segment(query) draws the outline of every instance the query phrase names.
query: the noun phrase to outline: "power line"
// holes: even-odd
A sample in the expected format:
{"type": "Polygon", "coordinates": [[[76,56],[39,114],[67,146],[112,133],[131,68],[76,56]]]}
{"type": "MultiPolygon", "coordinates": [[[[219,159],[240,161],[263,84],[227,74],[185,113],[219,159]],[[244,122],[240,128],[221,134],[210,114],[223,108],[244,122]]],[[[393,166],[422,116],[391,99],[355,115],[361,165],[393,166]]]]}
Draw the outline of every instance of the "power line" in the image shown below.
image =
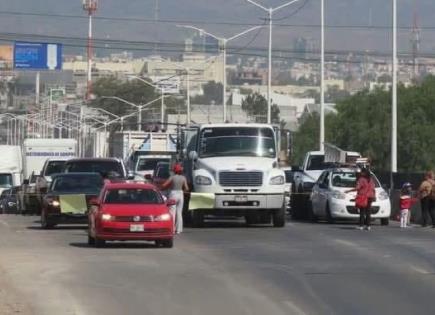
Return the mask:
{"type": "MultiPolygon", "coordinates": [[[[168,24],[182,24],[191,23],[202,25],[216,25],[239,26],[254,26],[259,24],[257,23],[248,23],[224,21],[198,20],[188,20],[166,19],[159,19],[157,23],[168,24]]],[[[39,13],[8,11],[0,11],[0,15],[21,16],[59,18],[66,19],[64,18],[77,19],[86,19],[86,17],[81,15],[71,15],[57,14],[39,13]]],[[[345,24],[339,25],[327,24],[324,28],[337,29],[358,29],[377,30],[381,29],[388,30],[392,29],[390,25],[357,25],[345,24]]],[[[113,17],[107,16],[95,16],[94,20],[109,21],[132,22],[149,23],[156,23],[154,19],[113,17]]],[[[273,26],[280,27],[303,28],[320,28],[320,24],[297,24],[277,23],[273,26]]],[[[404,30],[408,31],[412,30],[412,26],[405,26],[403,25],[398,27],[399,30],[404,30]]],[[[421,26],[420,29],[425,30],[435,30],[435,26],[426,25],[428,26],[421,26]]],[[[293,16],[291,15],[285,18],[293,16]]]]}

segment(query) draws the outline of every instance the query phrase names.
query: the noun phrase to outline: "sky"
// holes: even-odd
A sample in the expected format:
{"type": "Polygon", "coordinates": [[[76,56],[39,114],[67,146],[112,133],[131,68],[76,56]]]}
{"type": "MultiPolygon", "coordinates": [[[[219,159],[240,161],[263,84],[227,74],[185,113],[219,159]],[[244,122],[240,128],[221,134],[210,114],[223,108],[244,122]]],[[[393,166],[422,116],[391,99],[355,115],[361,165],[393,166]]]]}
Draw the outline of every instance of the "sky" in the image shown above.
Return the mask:
{"type": "MultiPolygon", "coordinates": [[[[220,36],[231,36],[251,26],[265,23],[265,13],[245,0],[160,0],[160,24],[153,23],[155,0],[100,0],[97,15],[94,25],[96,38],[103,39],[145,42],[161,41],[169,44],[182,43],[192,32],[175,27],[178,24],[190,24],[207,30],[220,36]]],[[[326,0],[326,49],[333,51],[364,51],[369,50],[387,52],[391,50],[391,14],[392,0],[326,0]]],[[[0,39],[12,39],[16,33],[29,35],[27,39],[32,39],[34,35],[55,36],[64,41],[70,38],[83,38],[87,36],[87,21],[83,12],[81,0],[0,0],[0,39]],[[26,13],[41,14],[41,16],[30,16],[26,13]],[[26,15],[16,15],[22,12],[26,15]]],[[[320,0],[300,0],[275,14],[274,47],[291,50],[295,37],[309,37],[319,44],[320,0]]],[[[399,25],[405,27],[399,31],[399,51],[410,51],[410,34],[415,14],[422,29],[422,50],[431,54],[435,48],[435,22],[432,17],[435,10],[435,0],[397,0],[399,12],[399,25]]],[[[252,33],[231,44],[235,47],[267,47],[267,28],[261,31],[252,33]]],[[[274,7],[287,2],[284,0],[258,0],[262,5],[274,7]]],[[[118,44],[119,48],[127,48],[128,45],[118,44]]]]}

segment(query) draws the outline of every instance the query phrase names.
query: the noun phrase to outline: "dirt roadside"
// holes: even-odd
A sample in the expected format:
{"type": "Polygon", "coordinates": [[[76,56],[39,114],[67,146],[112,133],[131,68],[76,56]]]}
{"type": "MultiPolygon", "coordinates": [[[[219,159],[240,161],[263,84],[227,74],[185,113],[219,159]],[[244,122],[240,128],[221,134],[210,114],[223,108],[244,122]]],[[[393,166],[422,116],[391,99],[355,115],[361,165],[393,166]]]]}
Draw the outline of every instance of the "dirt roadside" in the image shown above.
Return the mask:
{"type": "Polygon", "coordinates": [[[0,268],[0,315],[22,314],[23,315],[33,315],[34,313],[29,305],[24,301],[20,297],[20,296],[11,283],[5,273],[3,269],[0,268]]]}

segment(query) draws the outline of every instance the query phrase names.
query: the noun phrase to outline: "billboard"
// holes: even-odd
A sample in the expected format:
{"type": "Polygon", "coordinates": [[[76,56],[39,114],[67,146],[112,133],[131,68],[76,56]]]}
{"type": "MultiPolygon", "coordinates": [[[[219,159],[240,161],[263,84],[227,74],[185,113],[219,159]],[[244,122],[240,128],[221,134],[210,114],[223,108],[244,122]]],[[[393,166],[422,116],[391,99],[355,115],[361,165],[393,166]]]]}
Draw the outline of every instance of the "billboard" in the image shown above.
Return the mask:
{"type": "Polygon", "coordinates": [[[164,93],[167,94],[180,94],[180,89],[181,81],[179,76],[172,77],[158,76],[154,76],[150,78],[156,86],[160,89],[163,89],[164,93]]]}
{"type": "Polygon", "coordinates": [[[13,46],[9,45],[0,45],[0,68],[3,69],[7,69],[12,68],[13,58],[13,46]]]}
{"type": "Polygon", "coordinates": [[[62,44],[39,43],[19,42],[15,42],[14,47],[14,68],[18,70],[62,70],[62,44]]]}

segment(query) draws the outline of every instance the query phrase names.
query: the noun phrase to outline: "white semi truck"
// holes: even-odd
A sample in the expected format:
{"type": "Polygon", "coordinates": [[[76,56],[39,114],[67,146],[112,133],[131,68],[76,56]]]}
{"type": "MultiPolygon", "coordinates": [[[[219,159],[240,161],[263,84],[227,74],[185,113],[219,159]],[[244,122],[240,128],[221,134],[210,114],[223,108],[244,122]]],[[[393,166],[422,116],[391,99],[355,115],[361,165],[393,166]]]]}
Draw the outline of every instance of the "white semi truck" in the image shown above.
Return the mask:
{"type": "Polygon", "coordinates": [[[278,156],[280,139],[278,133],[273,126],[264,124],[209,124],[185,129],[182,138],[182,152],[181,157],[184,162],[188,180],[193,192],[214,196],[214,209],[197,209],[189,211],[190,217],[194,226],[201,226],[206,216],[232,216],[245,217],[247,224],[267,224],[272,222],[274,227],[283,227],[285,223],[285,174],[278,166],[278,156]]]}
{"type": "Polygon", "coordinates": [[[21,185],[23,173],[21,148],[20,146],[0,145],[1,158],[0,169],[0,194],[6,189],[21,185]]]}

